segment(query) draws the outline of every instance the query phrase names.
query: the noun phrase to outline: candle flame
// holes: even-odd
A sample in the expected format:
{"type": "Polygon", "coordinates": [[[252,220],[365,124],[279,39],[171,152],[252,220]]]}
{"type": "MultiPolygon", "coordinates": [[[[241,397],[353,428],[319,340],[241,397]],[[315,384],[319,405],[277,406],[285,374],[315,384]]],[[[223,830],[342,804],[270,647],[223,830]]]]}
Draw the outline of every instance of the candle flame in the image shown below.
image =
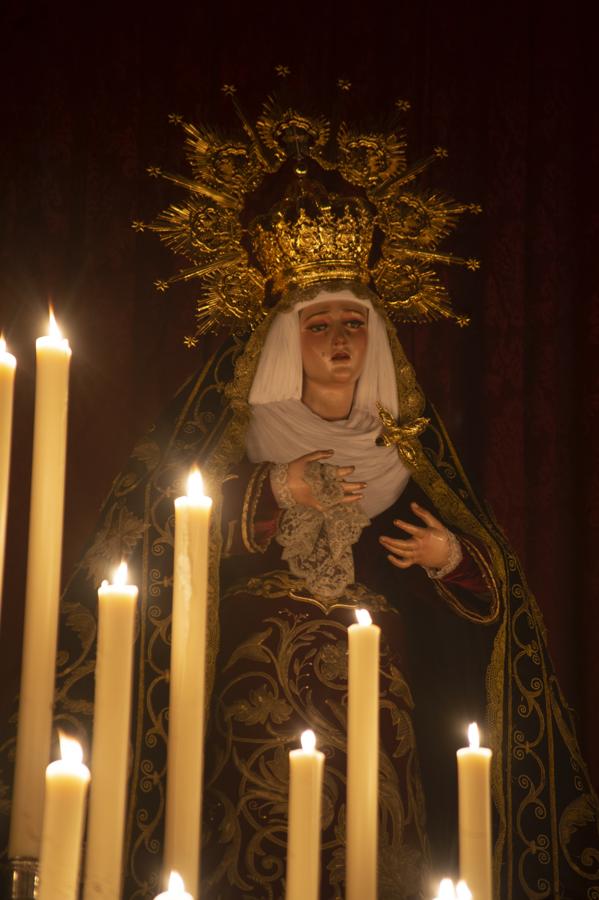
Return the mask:
{"type": "Polygon", "coordinates": [[[127,584],[128,569],[126,561],[122,561],[118,567],[115,571],[113,578],[113,585],[121,587],[127,584]]]}
{"type": "Polygon", "coordinates": [[[7,347],[3,332],[1,333],[0,334],[0,353],[5,353],[7,348],[7,347]]]}
{"type": "Polygon", "coordinates": [[[356,612],[356,618],[359,625],[366,626],[372,624],[372,619],[368,611],[364,609],[357,609],[356,612]]]}
{"type": "Polygon", "coordinates": [[[49,325],[48,332],[49,336],[56,338],[62,338],[62,334],[57,324],[52,306],[50,304],[49,311],[49,325]]]}
{"type": "Polygon", "coordinates": [[[476,723],[471,723],[468,728],[468,735],[469,745],[471,749],[479,749],[480,745],[480,740],[479,731],[478,727],[476,723]]]}
{"type": "Polygon", "coordinates": [[[76,740],[61,732],[59,732],[59,739],[61,755],[62,760],[72,764],[81,764],[83,759],[83,752],[80,743],[76,740]]]}
{"type": "Polygon", "coordinates": [[[305,752],[313,752],[316,746],[316,736],[312,730],[305,730],[301,735],[301,740],[302,750],[305,752]]]}
{"type": "Polygon", "coordinates": [[[438,893],[438,900],[455,900],[455,894],[454,885],[452,880],[448,878],[443,878],[440,883],[438,893]]]}
{"type": "Polygon", "coordinates": [[[184,894],[184,884],[183,880],[181,876],[178,872],[173,870],[170,874],[168,885],[168,892],[175,894],[184,894]]]}
{"type": "Polygon", "coordinates": [[[460,880],[456,886],[456,896],[457,900],[472,900],[472,894],[464,880],[460,880]]]}
{"type": "Polygon", "coordinates": [[[200,500],[204,497],[203,480],[200,472],[198,468],[194,467],[188,476],[187,485],[187,495],[189,499],[196,502],[200,500]]]}

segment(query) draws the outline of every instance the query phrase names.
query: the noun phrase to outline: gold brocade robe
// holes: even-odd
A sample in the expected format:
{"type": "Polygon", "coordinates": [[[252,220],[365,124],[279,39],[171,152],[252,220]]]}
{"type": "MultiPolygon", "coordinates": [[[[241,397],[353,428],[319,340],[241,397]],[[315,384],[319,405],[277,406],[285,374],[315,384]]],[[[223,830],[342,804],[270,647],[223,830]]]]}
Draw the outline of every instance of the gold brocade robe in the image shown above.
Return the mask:
{"type": "MultiPolygon", "coordinates": [[[[417,605],[425,616],[427,607],[445,605],[448,595],[464,614],[479,622],[493,622],[498,610],[498,596],[483,557],[471,544],[463,563],[437,592],[421,568],[403,572],[389,565],[377,537],[392,530],[393,517],[411,517],[409,500],[423,498],[412,483],[394,506],[375,518],[354,547],[356,580],[338,600],[325,602],[288,571],[275,540],[277,509],[269,487],[268,464],[253,466],[245,464],[226,482],[223,492],[224,559],[221,566],[220,647],[208,723],[203,862],[204,895],[221,899],[243,897],[270,899],[284,897],[288,780],[288,753],[306,727],[316,731],[320,748],[325,751],[322,876],[321,897],[326,900],[344,896],[344,879],[347,665],[347,629],[358,606],[368,608],[382,630],[380,723],[381,733],[379,809],[379,898],[424,898],[430,869],[424,793],[421,784],[414,728],[414,699],[409,686],[410,648],[402,646],[405,635],[402,608],[417,605]]],[[[449,809],[433,808],[429,813],[455,818],[455,777],[451,768],[443,799],[449,809]]],[[[484,716],[484,686],[479,678],[479,691],[469,691],[470,717],[484,716]]],[[[448,846],[444,858],[449,865],[455,846],[448,846]]],[[[451,657],[440,664],[453,668],[451,657]]]]}

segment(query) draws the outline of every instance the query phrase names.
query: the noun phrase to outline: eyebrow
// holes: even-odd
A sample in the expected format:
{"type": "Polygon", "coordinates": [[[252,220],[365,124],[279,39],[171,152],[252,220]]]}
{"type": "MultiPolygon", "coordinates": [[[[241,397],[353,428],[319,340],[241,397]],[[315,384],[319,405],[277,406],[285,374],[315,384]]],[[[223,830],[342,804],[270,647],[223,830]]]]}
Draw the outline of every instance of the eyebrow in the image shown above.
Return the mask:
{"type": "MultiPolygon", "coordinates": [[[[347,313],[351,313],[360,315],[364,318],[366,318],[366,312],[361,309],[357,308],[342,308],[341,312],[347,313]]],[[[306,316],[303,320],[304,322],[309,320],[310,318],[321,315],[326,314],[331,312],[331,308],[326,308],[310,314],[306,316]]]]}

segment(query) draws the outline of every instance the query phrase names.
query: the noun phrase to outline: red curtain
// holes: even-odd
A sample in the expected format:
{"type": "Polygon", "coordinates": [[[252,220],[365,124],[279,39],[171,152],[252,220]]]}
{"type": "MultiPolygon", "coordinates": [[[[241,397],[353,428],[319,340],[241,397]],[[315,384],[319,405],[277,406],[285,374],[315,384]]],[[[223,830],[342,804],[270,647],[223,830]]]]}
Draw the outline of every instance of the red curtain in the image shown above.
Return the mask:
{"type": "Polygon", "coordinates": [[[17,675],[25,564],[34,371],[33,340],[43,331],[49,298],[73,348],[73,363],[65,534],[65,581],[92,529],[99,504],[134,443],[197,362],[181,341],[193,325],[193,287],[157,294],[152,282],[173,272],[175,263],[154,237],[134,233],[131,220],[147,219],[177,197],[177,190],[146,176],[148,165],[184,172],[181,132],[166,121],[169,112],[234,127],[234,115],[220,88],[224,82],[237,84],[239,99],[252,116],[276,84],[275,65],[289,64],[300,94],[330,109],[337,101],[337,78],[351,80],[348,115],[382,120],[400,97],[412,101],[406,120],[411,159],[445,145],[450,157],[434,169],[433,181],[458,198],[483,204],[483,215],[464,222],[450,244],[452,251],[482,259],[480,273],[451,272],[448,277],[456,307],[473,318],[468,330],[445,324],[403,329],[401,335],[427,393],[441,411],[470,472],[521,556],[548,625],[550,645],[566,695],[579,714],[580,737],[595,778],[599,782],[598,661],[594,651],[599,628],[599,477],[596,472],[599,394],[595,354],[599,343],[598,274],[599,205],[597,85],[591,18],[574,4],[553,15],[548,5],[408,2],[231,3],[154,8],[126,3],[120,11],[72,3],[36,8],[5,0],[0,16],[3,147],[0,152],[0,325],[18,361],[9,533],[1,643],[4,684],[17,675]]]}

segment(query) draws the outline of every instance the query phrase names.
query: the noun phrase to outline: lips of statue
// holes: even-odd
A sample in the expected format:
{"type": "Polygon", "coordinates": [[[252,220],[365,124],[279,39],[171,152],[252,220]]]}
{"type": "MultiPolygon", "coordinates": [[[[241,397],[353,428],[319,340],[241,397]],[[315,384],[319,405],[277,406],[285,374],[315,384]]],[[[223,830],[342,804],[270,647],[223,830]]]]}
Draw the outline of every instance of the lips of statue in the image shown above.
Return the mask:
{"type": "Polygon", "coordinates": [[[300,336],[304,381],[318,386],[355,385],[363,370],[368,340],[368,313],[365,307],[348,299],[335,299],[334,294],[327,299],[309,306],[300,311],[300,336]]]}

